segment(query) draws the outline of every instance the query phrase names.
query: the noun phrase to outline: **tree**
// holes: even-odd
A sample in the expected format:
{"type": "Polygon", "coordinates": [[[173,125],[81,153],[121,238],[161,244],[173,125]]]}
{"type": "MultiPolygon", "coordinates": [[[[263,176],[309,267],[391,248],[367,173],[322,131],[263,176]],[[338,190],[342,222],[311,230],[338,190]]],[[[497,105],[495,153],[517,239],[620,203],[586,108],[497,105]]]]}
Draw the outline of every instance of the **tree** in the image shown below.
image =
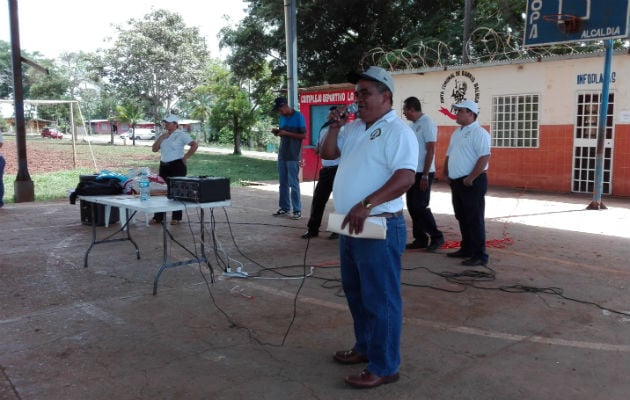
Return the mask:
{"type": "MultiPolygon", "coordinates": [[[[298,68],[302,85],[343,82],[350,70],[358,69],[362,58],[369,50],[376,47],[400,48],[414,37],[426,12],[416,1],[404,0],[383,1],[379,0],[303,0],[298,3],[298,68]]],[[[275,0],[249,0],[249,15],[235,28],[225,28],[222,32],[221,45],[231,47],[232,51],[227,61],[236,75],[242,77],[250,76],[268,61],[274,74],[283,75],[285,70],[286,47],[283,3],[275,0]]]]}
{"type": "MultiPolygon", "coordinates": [[[[429,0],[347,0],[343,1],[327,0],[301,0],[298,4],[298,65],[300,84],[304,86],[345,82],[348,71],[372,64],[380,64],[391,69],[413,67],[413,63],[404,62],[406,58],[421,58],[430,64],[461,63],[465,43],[463,27],[466,3],[473,5],[474,13],[470,21],[472,31],[481,26],[502,33],[510,31],[513,38],[521,38],[524,25],[521,15],[525,10],[526,0],[495,0],[491,1],[467,0],[440,2],[429,0]]],[[[236,28],[225,28],[221,34],[221,44],[233,48],[227,61],[236,75],[242,77],[249,76],[266,62],[270,63],[274,74],[285,75],[285,35],[283,3],[276,0],[246,0],[249,4],[249,14],[236,28]]],[[[474,38],[467,51],[473,56],[488,51],[484,43],[475,43],[474,38]]]]}
{"type": "Polygon", "coordinates": [[[226,69],[223,65],[215,63],[210,66],[207,76],[207,82],[205,88],[199,88],[208,94],[212,94],[215,98],[210,119],[213,128],[219,131],[224,130],[229,130],[232,134],[234,149],[232,154],[241,155],[241,142],[244,132],[250,128],[255,122],[255,115],[248,94],[239,83],[230,71],[226,69]]]}
{"type": "MultiPolygon", "coordinates": [[[[138,104],[134,103],[125,103],[127,104],[117,105],[116,108],[116,113],[115,118],[119,121],[127,123],[131,126],[132,130],[135,129],[137,122],[145,118],[142,109],[138,104]]],[[[132,139],[132,143],[135,147],[135,134],[132,139]]]]}
{"type": "Polygon", "coordinates": [[[170,111],[177,101],[200,83],[209,55],[205,40],[199,33],[198,29],[187,27],[179,14],[160,9],[153,11],[140,20],[130,19],[125,27],[117,26],[118,36],[112,48],[104,51],[101,63],[101,72],[117,94],[121,99],[140,102],[148,107],[147,113],[156,121],[160,120],[163,114],[170,111]]]}
{"type": "Polygon", "coordinates": [[[208,128],[205,124],[210,120],[212,113],[212,109],[214,101],[214,97],[212,93],[210,93],[207,87],[201,86],[194,89],[190,98],[187,102],[187,107],[190,111],[190,117],[200,120],[203,134],[203,142],[208,142],[208,128]]]}
{"type": "Polygon", "coordinates": [[[0,98],[8,98],[13,91],[13,82],[12,67],[11,48],[10,43],[0,40],[0,98]]]}

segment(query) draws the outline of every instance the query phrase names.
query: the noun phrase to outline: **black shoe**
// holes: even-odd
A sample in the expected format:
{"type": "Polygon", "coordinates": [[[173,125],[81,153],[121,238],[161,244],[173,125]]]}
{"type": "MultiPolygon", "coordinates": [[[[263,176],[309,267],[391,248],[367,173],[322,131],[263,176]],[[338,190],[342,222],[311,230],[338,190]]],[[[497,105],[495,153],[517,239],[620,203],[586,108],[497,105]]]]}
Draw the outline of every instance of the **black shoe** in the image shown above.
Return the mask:
{"type": "Polygon", "coordinates": [[[331,240],[335,240],[339,238],[339,234],[335,233],[336,232],[332,232],[329,236],[328,239],[331,240]]]}
{"type": "Polygon", "coordinates": [[[411,250],[418,249],[422,249],[427,248],[428,243],[421,243],[416,240],[413,241],[413,242],[406,245],[406,249],[411,250]]]}
{"type": "Polygon", "coordinates": [[[457,258],[467,258],[471,257],[471,254],[465,252],[460,249],[454,252],[450,253],[447,254],[448,257],[457,258]]]}
{"type": "Polygon", "coordinates": [[[274,213],[271,215],[276,216],[285,216],[289,215],[289,211],[283,209],[279,209],[274,213]]]}
{"type": "Polygon", "coordinates": [[[318,233],[312,233],[307,231],[307,232],[302,235],[301,237],[304,239],[310,239],[318,236],[318,233]]]}
{"type": "Polygon", "coordinates": [[[485,266],[487,265],[487,261],[485,261],[478,257],[472,257],[461,262],[462,265],[467,266],[485,266]]]}
{"type": "Polygon", "coordinates": [[[426,251],[429,252],[433,252],[440,248],[445,242],[444,238],[442,237],[438,237],[440,238],[432,239],[430,244],[427,248],[426,251]]]}

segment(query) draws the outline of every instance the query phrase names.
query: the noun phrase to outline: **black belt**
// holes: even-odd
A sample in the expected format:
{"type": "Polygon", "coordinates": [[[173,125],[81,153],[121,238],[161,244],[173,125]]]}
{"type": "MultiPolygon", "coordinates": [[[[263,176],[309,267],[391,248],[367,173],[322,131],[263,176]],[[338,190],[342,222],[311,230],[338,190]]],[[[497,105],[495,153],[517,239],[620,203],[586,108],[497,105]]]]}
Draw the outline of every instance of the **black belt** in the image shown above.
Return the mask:
{"type": "Polygon", "coordinates": [[[378,217],[391,218],[398,217],[403,215],[403,211],[402,210],[394,213],[385,212],[380,214],[374,215],[370,215],[370,217],[378,217]]]}
{"type": "MultiPolygon", "coordinates": [[[[467,177],[469,176],[468,175],[464,176],[461,176],[463,177],[451,179],[453,181],[462,181],[467,177]]],[[[479,177],[486,174],[486,172],[482,172],[482,173],[477,176],[479,177]]]]}
{"type": "Polygon", "coordinates": [[[163,165],[168,165],[180,162],[182,162],[182,159],[179,159],[175,160],[167,162],[160,161],[160,164],[163,165]]]}

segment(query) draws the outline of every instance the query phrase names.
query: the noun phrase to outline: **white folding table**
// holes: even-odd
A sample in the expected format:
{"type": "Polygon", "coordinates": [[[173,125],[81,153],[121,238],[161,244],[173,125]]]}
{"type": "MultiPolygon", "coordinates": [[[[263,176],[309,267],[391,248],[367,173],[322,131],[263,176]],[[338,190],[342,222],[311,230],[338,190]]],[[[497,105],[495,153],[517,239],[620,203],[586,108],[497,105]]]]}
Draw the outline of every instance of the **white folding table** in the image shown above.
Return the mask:
{"type": "Polygon", "coordinates": [[[169,199],[165,196],[152,196],[149,200],[141,201],[138,196],[118,195],[102,195],[100,196],[79,196],[80,200],[90,203],[92,226],[92,242],[86,252],[84,259],[84,267],[88,267],[88,257],[92,248],[97,244],[120,241],[130,241],[136,249],[136,257],[140,260],[140,252],[138,246],[131,236],[129,221],[133,219],[135,213],[140,212],[151,214],[158,212],[168,212],[191,209],[200,209],[200,239],[201,255],[191,259],[173,262],[168,262],[167,239],[169,234],[165,217],[162,223],[163,241],[163,260],[154,280],[153,294],[157,294],[157,286],[160,275],[164,269],[188,264],[205,262],[211,268],[205,254],[204,231],[204,210],[230,206],[230,200],[204,203],[188,202],[169,199]],[[125,215],[125,221],[121,221],[120,231],[125,235],[121,238],[107,238],[103,240],[97,240],[95,204],[111,207],[117,207],[122,210],[121,215],[125,215]]]}

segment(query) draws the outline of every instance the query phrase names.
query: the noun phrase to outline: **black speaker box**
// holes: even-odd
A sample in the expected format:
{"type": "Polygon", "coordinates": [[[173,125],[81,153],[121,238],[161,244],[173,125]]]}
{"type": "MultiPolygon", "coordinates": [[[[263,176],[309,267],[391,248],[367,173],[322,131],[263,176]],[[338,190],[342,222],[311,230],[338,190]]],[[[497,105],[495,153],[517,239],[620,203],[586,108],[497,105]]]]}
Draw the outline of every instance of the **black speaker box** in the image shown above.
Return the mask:
{"type": "Polygon", "coordinates": [[[193,176],[189,177],[173,177],[169,178],[168,190],[167,197],[170,199],[202,203],[224,201],[230,199],[230,182],[228,178],[200,176],[193,176]]]}
{"type": "MultiPolygon", "coordinates": [[[[86,225],[92,225],[91,205],[95,206],[95,214],[96,226],[105,226],[105,205],[99,204],[94,204],[81,200],[80,201],[80,212],[81,222],[86,225]]],[[[110,225],[118,222],[120,218],[119,215],[119,209],[116,207],[111,207],[109,222],[110,225]]],[[[83,182],[96,180],[97,174],[92,175],[80,175],[79,178],[80,182],[83,182]]]]}

